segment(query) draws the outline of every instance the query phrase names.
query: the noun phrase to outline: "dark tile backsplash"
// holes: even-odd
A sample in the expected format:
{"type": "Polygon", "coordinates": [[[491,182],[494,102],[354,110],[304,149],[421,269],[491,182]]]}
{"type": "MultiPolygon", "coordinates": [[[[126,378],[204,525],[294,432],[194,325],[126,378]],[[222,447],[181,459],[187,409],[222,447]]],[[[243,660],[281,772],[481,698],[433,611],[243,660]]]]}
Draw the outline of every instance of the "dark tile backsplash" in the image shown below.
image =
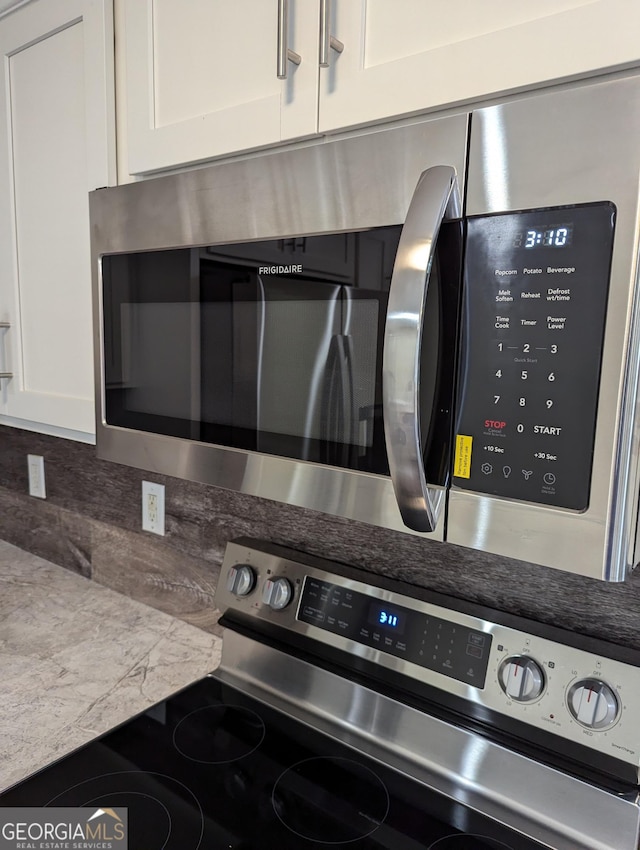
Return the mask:
{"type": "Polygon", "coordinates": [[[271,541],[473,601],[640,649],[640,570],[624,584],[612,585],[518,561],[492,556],[447,544],[441,544],[253,497],[141,471],[96,459],[95,447],[6,427],[0,427],[0,538],[208,630],[218,630],[213,595],[226,542],[242,534],[271,541]],[[159,537],[140,531],[141,480],[158,481],[166,486],[166,537],[159,537]],[[45,456],[46,501],[27,496],[27,457],[29,453],[45,456]]]}

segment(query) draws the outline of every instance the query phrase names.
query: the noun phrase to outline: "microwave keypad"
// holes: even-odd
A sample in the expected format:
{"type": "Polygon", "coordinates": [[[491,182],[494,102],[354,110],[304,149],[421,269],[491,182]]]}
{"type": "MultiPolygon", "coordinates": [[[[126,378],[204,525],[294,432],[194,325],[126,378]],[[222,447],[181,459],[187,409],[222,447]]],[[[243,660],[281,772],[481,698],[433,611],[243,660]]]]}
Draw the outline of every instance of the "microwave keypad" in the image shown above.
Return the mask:
{"type": "Polygon", "coordinates": [[[454,486],[483,493],[577,510],[588,507],[601,362],[613,240],[615,209],[610,202],[472,218],[468,220],[463,317],[463,344],[459,380],[459,398],[454,457],[454,486]]]}

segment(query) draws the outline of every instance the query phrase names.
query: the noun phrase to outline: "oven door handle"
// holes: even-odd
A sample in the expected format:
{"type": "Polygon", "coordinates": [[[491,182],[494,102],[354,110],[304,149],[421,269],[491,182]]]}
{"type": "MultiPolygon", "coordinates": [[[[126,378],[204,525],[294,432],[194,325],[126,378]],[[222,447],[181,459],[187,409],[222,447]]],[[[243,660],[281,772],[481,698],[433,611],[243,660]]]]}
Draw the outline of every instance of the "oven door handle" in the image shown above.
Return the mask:
{"type": "MultiPolygon", "coordinates": [[[[391,281],[384,337],[383,368],[383,409],[386,445],[391,477],[398,505],[405,525],[414,530],[426,532],[434,530],[444,505],[445,489],[442,483],[427,481],[424,459],[424,445],[429,443],[429,436],[420,425],[423,419],[426,431],[434,419],[434,407],[437,403],[437,380],[432,380],[428,398],[421,398],[421,365],[423,361],[423,347],[431,342],[424,339],[425,309],[440,226],[444,220],[460,218],[461,205],[456,172],[452,166],[435,166],[424,171],[420,177],[408,210],[399,243],[391,281]]],[[[430,364],[437,371],[442,364],[430,364]]]]}

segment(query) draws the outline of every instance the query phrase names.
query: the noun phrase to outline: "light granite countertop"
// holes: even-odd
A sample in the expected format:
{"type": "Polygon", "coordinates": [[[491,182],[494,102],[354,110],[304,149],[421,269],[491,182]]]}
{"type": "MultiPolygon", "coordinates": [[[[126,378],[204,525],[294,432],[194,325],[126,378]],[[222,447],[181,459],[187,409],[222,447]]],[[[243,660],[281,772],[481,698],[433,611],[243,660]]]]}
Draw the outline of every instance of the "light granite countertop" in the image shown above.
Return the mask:
{"type": "Polygon", "coordinates": [[[221,639],[44,560],[0,540],[0,791],[6,788],[215,669],[220,661],[221,639]]]}

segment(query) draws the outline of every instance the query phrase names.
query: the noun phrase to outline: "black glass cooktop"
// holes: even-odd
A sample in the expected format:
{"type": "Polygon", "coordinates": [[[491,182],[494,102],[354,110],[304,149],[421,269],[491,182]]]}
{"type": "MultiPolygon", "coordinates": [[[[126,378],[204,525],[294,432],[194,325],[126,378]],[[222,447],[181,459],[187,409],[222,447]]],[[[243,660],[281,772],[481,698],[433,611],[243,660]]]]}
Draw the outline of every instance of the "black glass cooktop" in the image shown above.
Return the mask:
{"type": "Polygon", "coordinates": [[[441,795],[215,679],[209,677],[0,795],[0,806],[55,806],[128,807],[129,850],[315,850],[330,847],[358,850],[534,850],[542,845],[525,839],[441,795]]]}

